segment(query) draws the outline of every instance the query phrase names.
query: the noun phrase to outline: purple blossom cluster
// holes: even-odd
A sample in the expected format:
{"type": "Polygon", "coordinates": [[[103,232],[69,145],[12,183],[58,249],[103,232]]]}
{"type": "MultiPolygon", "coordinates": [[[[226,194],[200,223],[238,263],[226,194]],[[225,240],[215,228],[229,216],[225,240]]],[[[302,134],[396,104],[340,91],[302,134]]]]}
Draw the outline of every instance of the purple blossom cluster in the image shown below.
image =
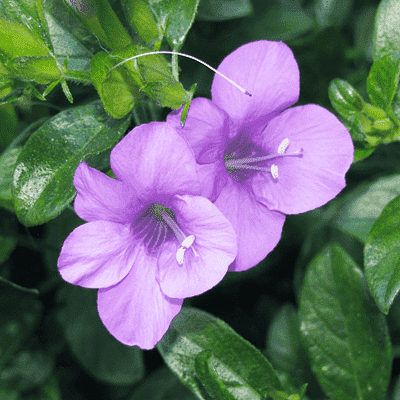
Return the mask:
{"type": "Polygon", "coordinates": [[[216,74],[212,86],[212,100],[198,97],[192,101],[184,127],[180,123],[182,110],[170,112],[166,122],[154,122],[134,127],[111,152],[110,164],[116,180],[82,162],[77,169],[73,180],[77,193],[74,205],[76,213],[87,222],[75,229],[64,242],[58,261],[59,274],[68,282],[87,288],[98,288],[98,314],[110,333],[122,343],[150,350],[160,340],[179,311],[185,298],[201,294],[218,284],[228,271],[242,271],[253,267],[267,256],[280,240],[285,214],[297,214],[320,207],[336,196],[345,186],[345,175],[353,160],[353,144],[349,133],[342,123],[328,110],[314,104],[288,108],[298,101],[299,93],[299,70],[291,50],[282,42],[259,41],[243,45],[225,58],[217,70],[245,88],[252,96],[247,96],[216,74]]]}

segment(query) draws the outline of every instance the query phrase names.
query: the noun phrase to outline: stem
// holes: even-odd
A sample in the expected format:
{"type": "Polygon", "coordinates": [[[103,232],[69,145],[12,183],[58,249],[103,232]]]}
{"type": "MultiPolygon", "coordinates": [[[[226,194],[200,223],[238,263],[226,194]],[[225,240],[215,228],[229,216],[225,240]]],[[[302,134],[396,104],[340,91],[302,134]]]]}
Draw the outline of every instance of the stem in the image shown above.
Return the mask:
{"type": "Polygon", "coordinates": [[[64,78],[80,83],[93,85],[93,81],[92,81],[90,72],[79,71],[71,70],[65,70],[63,74],[64,78]]]}

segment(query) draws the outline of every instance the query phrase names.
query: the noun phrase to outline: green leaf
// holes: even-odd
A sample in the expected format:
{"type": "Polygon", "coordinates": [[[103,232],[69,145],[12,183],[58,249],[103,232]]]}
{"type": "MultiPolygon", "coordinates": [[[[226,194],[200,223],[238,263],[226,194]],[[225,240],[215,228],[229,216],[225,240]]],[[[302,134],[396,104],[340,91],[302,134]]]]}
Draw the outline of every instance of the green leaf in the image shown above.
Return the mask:
{"type": "Polygon", "coordinates": [[[200,0],[147,0],[159,25],[159,30],[164,33],[167,41],[172,48],[177,52],[181,48],[188,33],[194,21],[198,5],[200,0]]]}
{"type": "Polygon", "coordinates": [[[161,44],[162,36],[157,23],[147,0],[122,0],[122,5],[127,19],[132,27],[145,42],[147,44],[151,47],[156,47],[157,51],[161,44]]]}
{"type": "Polygon", "coordinates": [[[368,234],[373,224],[387,204],[396,197],[400,195],[400,175],[392,175],[392,176],[381,178],[374,182],[360,186],[344,197],[341,204],[338,208],[339,210],[335,219],[336,226],[340,229],[351,234],[364,243],[367,239],[368,234]]]}
{"type": "MultiPolygon", "coordinates": [[[[292,40],[304,35],[313,29],[314,21],[312,16],[300,6],[299,1],[294,0],[273,2],[261,20],[261,28],[264,33],[266,39],[271,40],[292,40]]],[[[251,30],[253,31],[253,25],[249,25],[251,30]]]]}
{"type": "Polygon", "coordinates": [[[213,21],[223,21],[238,18],[244,17],[252,13],[253,9],[250,0],[200,0],[196,17],[196,19],[202,20],[213,21]]]}
{"type": "Polygon", "coordinates": [[[117,50],[122,49],[132,44],[132,40],[114,12],[111,6],[107,0],[92,0],[96,14],[102,28],[107,36],[109,44],[112,50],[117,50]]]}
{"type": "Polygon", "coordinates": [[[0,228],[0,264],[8,259],[11,254],[15,248],[18,242],[17,237],[17,222],[14,215],[9,213],[4,210],[0,209],[0,219],[1,223],[0,228]]]}
{"type": "Polygon", "coordinates": [[[319,25],[324,28],[331,26],[339,27],[344,24],[352,9],[354,0],[317,0],[315,4],[315,11],[316,19],[319,25]]]}
{"type": "Polygon", "coordinates": [[[37,298],[37,292],[31,289],[27,289],[12,283],[0,277],[0,371],[8,360],[19,348],[25,339],[29,337],[34,329],[40,316],[42,307],[40,302],[37,298]]]}
{"type": "Polygon", "coordinates": [[[136,346],[129,347],[124,345],[111,336],[103,325],[98,315],[96,303],[97,291],[76,286],[68,285],[62,295],[66,304],[59,314],[59,319],[64,329],[66,338],[73,352],[85,368],[99,380],[115,385],[128,385],[136,383],[142,379],[144,374],[143,352],[136,346]]]}
{"type": "Polygon", "coordinates": [[[329,98],[332,104],[336,111],[344,117],[347,118],[354,116],[357,113],[361,112],[363,108],[363,101],[361,97],[357,91],[346,81],[341,79],[336,78],[330,82],[329,86],[328,91],[329,98]]]}
{"type": "Polygon", "coordinates": [[[28,391],[33,389],[39,385],[44,384],[48,379],[53,371],[54,366],[54,362],[47,354],[42,351],[22,351],[16,355],[3,370],[0,379],[0,386],[3,387],[16,388],[20,391],[28,391]]]}
{"type": "Polygon", "coordinates": [[[380,2],[375,19],[375,25],[373,35],[373,46],[374,60],[378,60],[388,54],[394,55],[400,52],[400,0],[384,0],[380,2]]]}
{"type": "Polygon", "coordinates": [[[48,33],[48,27],[44,15],[42,0],[4,0],[6,8],[6,16],[11,19],[19,22],[25,26],[30,31],[50,50],[52,50],[51,42],[48,33]]]}
{"type": "Polygon", "coordinates": [[[396,58],[390,54],[387,55],[375,61],[372,66],[367,81],[367,88],[368,94],[371,100],[372,104],[385,110],[390,110],[390,106],[395,95],[400,77],[400,58],[396,58]]]}
{"type": "Polygon", "coordinates": [[[300,301],[300,310],[301,332],[310,357],[312,368],[326,394],[333,400],[361,399],[366,400],[384,399],[389,382],[392,359],[391,344],[386,320],[377,307],[370,293],[362,272],[347,253],[336,243],[325,248],[310,264],[304,280],[300,301]]]}
{"type": "Polygon", "coordinates": [[[226,323],[211,315],[193,308],[184,308],[174,319],[169,329],[157,346],[166,364],[176,373],[183,383],[189,387],[200,399],[209,399],[209,395],[198,379],[201,379],[196,371],[196,358],[203,350],[212,349],[213,355],[211,365],[231,394],[237,398],[248,398],[263,399],[268,395],[271,389],[282,390],[281,384],[274,370],[266,358],[255,348],[230,328],[226,323]]]}
{"type": "Polygon", "coordinates": [[[27,226],[37,225],[48,221],[60,214],[64,210],[76,194],[72,182],[76,167],[88,155],[97,154],[116,144],[128,127],[130,119],[126,118],[119,120],[114,119],[105,113],[100,101],[95,102],[61,112],[45,123],[31,136],[18,158],[13,179],[13,190],[14,206],[19,220],[27,226]]]}
{"type": "Polygon", "coordinates": [[[182,384],[176,375],[171,372],[165,365],[154,372],[143,381],[134,391],[129,399],[130,400],[168,400],[194,400],[198,399],[189,389],[182,384]]]}
{"type": "Polygon", "coordinates": [[[305,361],[304,355],[304,351],[302,348],[299,327],[299,323],[296,310],[291,304],[286,304],[280,308],[274,317],[269,327],[267,339],[267,353],[274,366],[283,371],[286,371],[295,376],[305,361]]]}
{"type": "Polygon", "coordinates": [[[396,295],[400,289],[400,226],[399,222],[400,218],[400,195],[386,205],[381,214],[375,222],[370,231],[365,245],[364,252],[365,273],[372,292],[378,305],[386,315],[396,295]]]}
{"type": "Polygon", "coordinates": [[[125,68],[121,67],[109,73],[112,67],[117,63],[115,58],[104,52],[99,52],[91,61],[91,77],[98,93],[107,112],[115,118],[121,118],[128,114],[142,97],[135,82],[125,68]]]}
{"type": "Polygon", "coordinates": [[[195,361],[195,368],[196,374],[200,381],[203,386],[211,397],[216,400],[235,400],[236,398],[229,391],[215,369],[211,364],[211,360],[213,353],[212,349],[207,349],[202,351],[196,356],[195,361]]]}

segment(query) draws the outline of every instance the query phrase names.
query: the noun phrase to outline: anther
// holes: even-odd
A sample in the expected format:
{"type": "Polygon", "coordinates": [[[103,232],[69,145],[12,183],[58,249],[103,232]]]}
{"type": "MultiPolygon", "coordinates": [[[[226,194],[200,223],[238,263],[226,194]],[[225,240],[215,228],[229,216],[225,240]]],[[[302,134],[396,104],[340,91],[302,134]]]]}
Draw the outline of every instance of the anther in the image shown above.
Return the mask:
{"type": "Polygon", "coordinates": [[[278,153],[279,155],[283,155],[285,152],[289,144],[289,139],[287,138],[285,138],[280,144],[278,147],[278,153]]]}
{"type": "Polygon", "coordinates": [[[108,71],[108,75],[113,70],[127,62],[147,55],[164,54],[169,54],[182,56],[196,61],[202,64],[220,76],[225,79],[237,88],[243,93],[251,97],[252,95],[248,91],[226,76],[219,71],[209,65],[203,61],[193,56],[182,53],[171,51],[154,51],[145,53],[144,53],[128,58],[117,64],[112,68],[108,71]]]}
{"type": "Polygon", "coordinates": [[[278,166],[274,164],[272,164],[271,167],[271,174],[274,179],[278,179],[278,166]]]}
{"type": "MultiPolygon", "coordinates": [[[[184,255],[187,249],[188,249],[191,247],[195,240],[195,236],[194,235],[190,235],[184,239],[181,244],[181,246],[177,251],[176,255],[176,259],[179,265],[182,265],[184,261],[184,255]]],[[[197,254],[193,248],[192,248],[195,253],[196,254],[197,254]]]]}

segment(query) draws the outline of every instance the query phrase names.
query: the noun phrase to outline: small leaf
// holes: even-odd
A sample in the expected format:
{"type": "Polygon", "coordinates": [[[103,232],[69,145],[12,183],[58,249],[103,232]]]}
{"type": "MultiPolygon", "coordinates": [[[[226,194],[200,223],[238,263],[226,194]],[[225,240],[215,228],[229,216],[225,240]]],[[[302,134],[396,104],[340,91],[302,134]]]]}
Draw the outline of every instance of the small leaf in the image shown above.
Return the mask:
{"type": "Polygon", "coordinates": [[[253,9],[250,0],[200,0],[198,8],[198,12],[195,18],[201,20],[214,21],[223,21],[238,18],[244,17],[252,13],[253,9]]]}
{"type": "Polygon", "coordinates": [[[132,40],[114,12],[111,6],[107,0],[92,0],[94,7],[96,15],[99,21],[102,28],[107,36],[109,44],[112,50],[117,50],[122,49],[132,44],[132,40]]]}
{"type": "Polygon", "coordinates": [[[162,36],[157,23],[147,0],[123,0],[122,3],[127,19],[132,27],[147,44],[152,47],[152,43],[158,43],[158,48],[161,43],[161,36],[162,36]]]}
{"type": "Polygon", "coordinates": [[[400,76],[400,58],[395,58],[390,54],[389,54],[373,62],[367,81],[367,91],[372,103],[376,106],[386,110],[390,110],[390,106],[396,92],[400,76]]]}
{"type": "Polygon", "coordinates": [[[400,5],[400,0],[384,0],[380,2],[375,19],[375,26],[373,34],[373,46],[374,60],[378,60],[388,54],[394,55],[400,52],[400,15],[399,11],[400,5]]]}
{"type": "Polygon", "coordinates": [[[335,79],[330,82],[329,86],[328,91],[329,98],[332,104],[336,111],[346,118],[349,118],[357,113],[362,111],[363,105],[363,101],[361,97],[358,93],[347,81],[340,79],[335,79]]]}
{"type": "Polygon", "coordinates": [[[143,352],[136,346],[129,347],[124,345],[111,336],[103,325],[98,315],[96,303],[97,291],[76,286],[67,285],[61,295],[67,305],[59,312],[59,319],[65,331],[66,338],[73,352],[86,369],[98,379],[113,385],[128,385],[136,383],[142,379],[144,374],[143,352]]]}
{"type": "Polygon", "coordinates": [[[72,182],[76,167],[86,156],[99,153],[116,144],[129,125],[129,118],[116,120],[104,113],[101,102],[98,101],[61,112],[41,126],[29,139],[17,160],[13,181],[13,194],[15,210],[20,221],[27,226],[37,225],[46,222],[60,214],[67,206],[75,195],[75,191],[72,182]]]}
{"type": "Polygon", "coordinates": [[[300,301],[300,312],[301,330],[309,355],[312,368],[325,392],[332,400],[347,399],[374,400],[384,398],[389,384],[392,359],[391,344],[386,320],[377,307],[370,293],[362,272],[347,253],[336,243],[325,248],[310,264],[304,280],[300,301]]]}
{"type": "Polygon", "coordinates": [[[386,205],[381,214],[373,225],[368,235],[364,250],[365,273],[372,292],[378,305],[383,312],[387,314],[392,303],[400,288],[400,195],[386,205]]]}
{"type": "Polygon", "coordinates": [[[42,307],[40,302],[37,298],[37,291],[27,289],[12,283],[0,277],[0,371],[12,354],[17,351],[25,339],[30,336],[40,316],[42,307]]]}
{"type": "Polygon", "coordinates": [[[337,227],[351,234],[364,243],[367,239],[368,234],[375,221],[379,216],[386,205],[396,197],[400,195],[400,175],[392,175],[392,176],[381,178],[372,183],[362,185],[355,189],[343,198],[342,202],[339,207],[339,211],[335,219],[337,227]]]}
{"type": "Polygon", "coordinates": [[[175,51],[179,51],[182,46],[187,35],[194,21],[198,5],[200,0],[147,0],[158,22],[160,31],[163,32],[169,44],[175,51]]]}
{"type": "Polygon", "coordinates": [[[72,105],[73,102],[73,98],[68,86],[65,80],[61,80],[61,85],[63,92],[64,93],[68,100],[72,105]]]}
{"type": "Polygon", "coordinates": [[[201,400],[209,399],[209,395],[205,391],[196,372],[196,358],[203,350],[212,349],[213,355],[212,366],[231,394],[237,398],[265,398],[272,388],[278,390],[284,390],[274,370],[268,361],[260,352],[231,329],[227,324],[215,317],[202,311],[192,308],[184,308],[174,319],[169,329],[157,346],[165,362],[178,376],[184,384],[188,386],[201,400]]]}

